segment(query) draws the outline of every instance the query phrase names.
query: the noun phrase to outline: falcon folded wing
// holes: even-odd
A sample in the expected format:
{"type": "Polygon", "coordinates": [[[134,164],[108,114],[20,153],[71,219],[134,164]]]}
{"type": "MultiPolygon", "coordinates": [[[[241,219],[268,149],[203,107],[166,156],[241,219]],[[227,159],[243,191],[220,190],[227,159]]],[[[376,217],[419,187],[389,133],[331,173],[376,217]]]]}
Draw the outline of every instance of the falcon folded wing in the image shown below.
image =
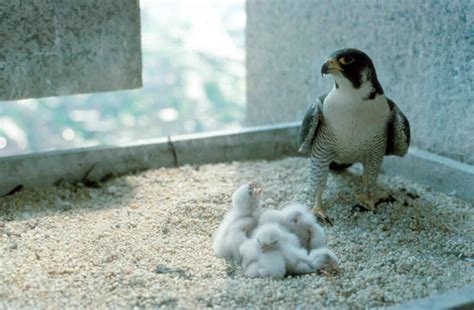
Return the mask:
{"type": "Polygon", "coordinates": [[[388,123],[387,134],[387,144],[386,151],[385,155],[391,155],[404,156],[407,152],[409,147],[410,141],[410,126],[408,120],[395,103],[391,99],[387,98],[388,103],[391,111],[391,115],[388,123]]]}
{"type": "Polygon", "coordinates": [[[308,109],[304,117],[298,133],[298,143],[299,147],[298,152],[306,154],[310,153],[314,139],[316,136],[318,126],[321,122],[322,116],[322,105],[326,96],[325,95],[318,98],[316,102],[311,104],[308,109]]]}

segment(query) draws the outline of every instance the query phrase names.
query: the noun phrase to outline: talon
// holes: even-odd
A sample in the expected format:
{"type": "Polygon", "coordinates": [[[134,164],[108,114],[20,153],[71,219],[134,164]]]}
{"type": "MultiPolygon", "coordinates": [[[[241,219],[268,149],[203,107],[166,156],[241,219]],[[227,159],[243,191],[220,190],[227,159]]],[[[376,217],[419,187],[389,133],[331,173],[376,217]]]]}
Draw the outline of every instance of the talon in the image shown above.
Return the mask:
{"type": "Polygon", "coordinates": [[[328,224],[331,226],[333,226],[333,222],[332,219],[327,216],[322,208],[314,208],[313,210],[313,214],[317,217],[323,222],[328,224]]]}
{"type": "Polygon", "coordinates": [[[319,270],[319,272],[320,274],[329,278],[332,278],[332,274],[329,272],[323,269],[319,270]]]}
{"type": "Polygon", "coordinates": [[[374,201],[372,198],[372,197],[364,195],[356,195],[356,199],[360,201],[362,203],[370,210],[374,212],[376,211],[376,209],[374,201]]]}
{"type": "Polygon", "coordinates": [[[361,212],[366,212],[371,210],[366,206],[363,204],[358,203],[352,206],[352,212],[358,211],[361,212]]]}
{"type": "Polygon", "coordinates": [[[376,208],[379,204],[386,203],[392,203],[396,202],[396,200],[390,193],[388,196],[384,197],[379,197],[375,203],[376,208]]]}

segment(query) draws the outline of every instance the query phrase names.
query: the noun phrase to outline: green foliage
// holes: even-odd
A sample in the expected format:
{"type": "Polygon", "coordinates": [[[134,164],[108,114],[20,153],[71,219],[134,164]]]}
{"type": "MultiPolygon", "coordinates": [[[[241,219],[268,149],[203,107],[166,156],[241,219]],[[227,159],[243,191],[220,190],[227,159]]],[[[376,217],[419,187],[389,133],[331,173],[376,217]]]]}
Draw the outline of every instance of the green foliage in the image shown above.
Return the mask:
{"type": "Polygon", "coordinates": [[[0,135],[7,139],[8,145],[0,151],[0,156],[60,148],[68,148],[100,144],[117,144],[148,138],[240,126],[245,110],[244,26],[245,20],[244,3],[222,4],[200,2],[192,5],[188,2],[158,2],[142,0],[142,43],[144,88],[137,90],[24,100],[13,102],[0,102],[0,135]],[[62,135],[65,129],[72,129],[75,137],[68,142],[62,135]]]}

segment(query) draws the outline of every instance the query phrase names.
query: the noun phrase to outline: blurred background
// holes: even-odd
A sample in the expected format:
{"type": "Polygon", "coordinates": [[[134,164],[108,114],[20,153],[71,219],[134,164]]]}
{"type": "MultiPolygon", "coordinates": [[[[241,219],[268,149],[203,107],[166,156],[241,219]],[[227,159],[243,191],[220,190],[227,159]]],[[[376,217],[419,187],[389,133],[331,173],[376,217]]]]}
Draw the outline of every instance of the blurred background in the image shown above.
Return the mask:
{"type": "Polygon", "coordinates": [[[209,0],[190,1],[182,0],[141,0],[141,33],[144,88],[135,90],[12,101],[0,101],[0,156],[4,156],[56,149],[63,149],[97,145],[114,145],[149,138],[240,127],[245,115],[245,29],[246,17],[244,0],[213,1],[209,0]]]}

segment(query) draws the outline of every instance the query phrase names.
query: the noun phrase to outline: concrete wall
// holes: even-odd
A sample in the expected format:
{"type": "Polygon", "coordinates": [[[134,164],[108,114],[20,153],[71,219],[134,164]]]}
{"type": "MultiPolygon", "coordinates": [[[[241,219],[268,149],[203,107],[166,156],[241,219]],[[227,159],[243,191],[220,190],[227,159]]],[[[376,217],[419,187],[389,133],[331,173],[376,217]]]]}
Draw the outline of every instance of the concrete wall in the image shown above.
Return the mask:
{"type": "Polygon", "coordinates": [[[248,124],[264,124],[300,120],[310,100],[319,94],[329,91],[333,84],[331,77],[321,78],[319,73],[322,63],[332,51],[345,47],[355,47],[366,51],[375,63],[380,81],[387,95],[397,103],[409,118],[412,128],[413,144],[423,149],[474,165],[474,1],[466,0],[426,1],[405,0],[401,1],[349,0],[314,1],[306,0],[281,0],[267,1],[247,0],[247,60],[248,124]]]}
{"type": "Polygon", "coordinates": [[[142,83],[141,74],[140,19],[138,0],[82,0],[78,1],[56,0],[0,0],[0,100],[12,100],[33,97],[53,96],[140,87],[142,83]]]}

